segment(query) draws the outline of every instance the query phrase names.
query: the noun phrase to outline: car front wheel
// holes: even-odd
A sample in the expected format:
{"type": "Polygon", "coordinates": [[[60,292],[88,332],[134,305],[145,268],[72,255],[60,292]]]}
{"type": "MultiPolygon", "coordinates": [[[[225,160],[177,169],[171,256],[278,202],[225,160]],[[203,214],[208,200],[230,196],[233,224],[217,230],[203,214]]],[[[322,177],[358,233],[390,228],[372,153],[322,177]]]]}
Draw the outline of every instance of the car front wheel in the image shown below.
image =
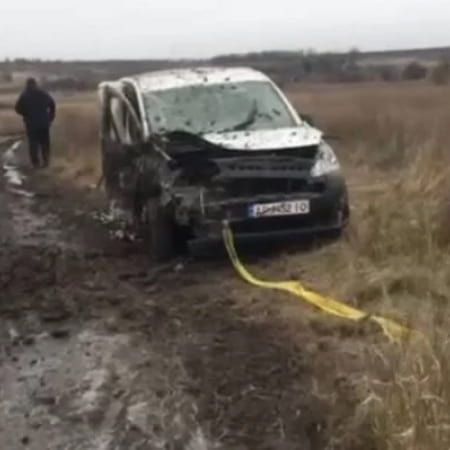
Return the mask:
{"type": "Polygon", "coordinates": [[[174,226],[172,218],[169,212],[159,202],[159,198],[156,198],[147,200],[145,207],[145,231],[144,231],[146,243],[151,259],[155,262],[164,262],[174,256],[175,249],[174,246],[174,226]]]}

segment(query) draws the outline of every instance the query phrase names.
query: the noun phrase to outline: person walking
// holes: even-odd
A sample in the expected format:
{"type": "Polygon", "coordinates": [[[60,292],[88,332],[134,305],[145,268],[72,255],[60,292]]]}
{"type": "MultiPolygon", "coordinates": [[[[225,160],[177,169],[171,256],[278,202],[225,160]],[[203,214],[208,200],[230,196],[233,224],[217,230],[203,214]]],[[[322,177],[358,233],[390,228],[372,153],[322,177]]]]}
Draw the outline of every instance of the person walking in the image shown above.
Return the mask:
{"type": "Polygon", "coordinates": [[[37,82],[33,77],[27,80],[25,88],[18,99],[15,108],[16,112],[23,118],[26,130],[29,146],[30,159],[34,168],[48,167],[50,160],[50,129],[56,114],[56,107],[55,102],[51,95],[38,86],[37,82]]]}

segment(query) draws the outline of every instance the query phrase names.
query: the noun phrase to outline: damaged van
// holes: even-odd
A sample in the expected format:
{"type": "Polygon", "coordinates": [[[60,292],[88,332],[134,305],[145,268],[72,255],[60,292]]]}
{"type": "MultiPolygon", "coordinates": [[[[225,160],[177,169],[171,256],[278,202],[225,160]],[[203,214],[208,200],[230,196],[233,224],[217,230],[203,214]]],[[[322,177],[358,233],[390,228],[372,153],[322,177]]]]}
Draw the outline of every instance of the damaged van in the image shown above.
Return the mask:
{"type": "Polygon", "coordinates": [[[335,153],[320,131],[301,118],[278,87],[264,74],[249,68],[198,68],[155,72],[103,83],[99,86],[102,114],[101,136],[104,180],[108,195],[126,212],[136,228],[146,236],[151,256],[157,260],[166,258],[181,244],[197,245],[220,240],[224,220],[229,223],[237,240],[250,241],[280,237],[293,238],[300,235],[342,230],[349,218],[349,205],[346,185],[335,153]]]}

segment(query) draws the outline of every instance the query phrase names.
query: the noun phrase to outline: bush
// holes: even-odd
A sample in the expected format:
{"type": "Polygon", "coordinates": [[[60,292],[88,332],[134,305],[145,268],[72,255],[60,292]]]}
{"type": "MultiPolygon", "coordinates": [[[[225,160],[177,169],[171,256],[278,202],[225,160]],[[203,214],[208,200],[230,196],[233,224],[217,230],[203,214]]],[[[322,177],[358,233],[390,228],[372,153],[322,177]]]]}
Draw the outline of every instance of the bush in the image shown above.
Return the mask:
{"type": "Polygon", "coordinates": [[[10,71],[4,70],[5,71],[0,71],[0,81],[8,83],[10,83],[13,81],[13,77],[10,71]]]}
{"type": "Polygon", "coordinates": [[[419,80],[424,79],[427,77],[428,71],[427,67],[417,62],[412,62],[406,66],[403,72],[403,77],[401,77],[405,80],[419,80]]]}
{"type": "Polygon", "coordinates": [[[450,81],[450,62],[448,61],[442,61],[434,67],[431,73],[431,79],[434,84],[439,85],[444,85],[449,83],[450,81]]]}
{"type": "Polygon", "coordinates": [[[375,72],[375,76],[383,81],[390,82],[397,81],[400,79],[400,75],[399,70],[396,66],[392,65],[384,65],[377,67],[373,68],[374,72],[375,72]]]}

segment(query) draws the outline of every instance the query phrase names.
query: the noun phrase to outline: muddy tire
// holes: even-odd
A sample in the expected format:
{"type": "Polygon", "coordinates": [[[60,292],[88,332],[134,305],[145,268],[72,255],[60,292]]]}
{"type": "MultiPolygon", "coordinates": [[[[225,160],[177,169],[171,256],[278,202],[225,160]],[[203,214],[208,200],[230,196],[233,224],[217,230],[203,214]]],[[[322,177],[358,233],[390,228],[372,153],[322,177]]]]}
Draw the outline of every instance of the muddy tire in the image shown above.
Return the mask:
{"type": "Polygon", "coordinates": [[[146,207],[146,222],[145,239],[148,253],[152,261],[157,262],[163,262],[173,257],[175,252],[174,243],[174,227],[172,218],[168,211],[159,204],[159,198],[148,200],[146,207]]]}

